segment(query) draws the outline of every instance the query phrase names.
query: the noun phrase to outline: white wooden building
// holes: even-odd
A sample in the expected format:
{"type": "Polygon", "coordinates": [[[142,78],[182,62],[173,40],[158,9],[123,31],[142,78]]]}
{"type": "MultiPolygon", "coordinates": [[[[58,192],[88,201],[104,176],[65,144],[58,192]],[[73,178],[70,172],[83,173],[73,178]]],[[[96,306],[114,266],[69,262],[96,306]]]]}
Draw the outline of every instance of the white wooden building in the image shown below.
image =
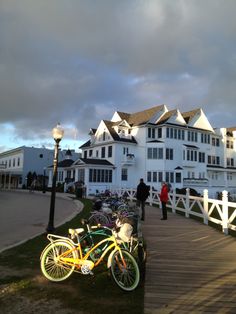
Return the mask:
{"type": "Polygon", "coordinates": [[[71,165],[75,174],[75,181],[84,181],[87,190],[87,194],[91,194],[108,189],[123,188],[135,188],[141,178],[154,189],[159,190],[162,181],[170,182],[173,188],[191,187],[202,193],[204,189],[209,189],[209,196],[225,189],[232,191],[236,189],[236,128],[213,128],[201,108],[186,112],[181,112],[177,109],[169,111],[165,105],[159,105],[140,112],[133,113],[115,112],[110,121],[102,120],[96,129],[91,128],[89,133],[90,139],[80,147],[82,151],[82,157],[71,165]]]}

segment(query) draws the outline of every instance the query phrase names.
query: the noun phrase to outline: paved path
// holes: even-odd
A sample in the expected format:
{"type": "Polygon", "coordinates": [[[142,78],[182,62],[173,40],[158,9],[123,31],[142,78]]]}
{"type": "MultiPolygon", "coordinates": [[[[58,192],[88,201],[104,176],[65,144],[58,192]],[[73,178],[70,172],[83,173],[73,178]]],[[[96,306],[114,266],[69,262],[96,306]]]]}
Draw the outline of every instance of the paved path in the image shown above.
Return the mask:
{"type": "MultiPolygon", "coordinates": [[[[44,233],[48,223],[49,218],[50,200],[50,193],[32,192],[22,190],[16,191],[0,191],[0,252],[7,248],[11,247],[25,241],[27,239],[32,238],[37,235],[44,233]]],[[[55,210],[55,215],[54,219],[55,227],[69,220],[79,212],[82,208],[82,204],[78,201],[73,201],[68,195],[56,193],[55,210]]]]}
{"type": "Polygon", "coordinates": [[[168,213],[168,221],[161,221],[161,212],[159,208],[147,207],[146,214],[146,219],[142,226],[142,231],[147,243],[148,254],[146,267],[144,304],[145,314],[190,314],[201,313],[236,314],[236,238],[227,236],[211,227],[203,224],[192,219],[188,219],[178,214],[168,213]]]}

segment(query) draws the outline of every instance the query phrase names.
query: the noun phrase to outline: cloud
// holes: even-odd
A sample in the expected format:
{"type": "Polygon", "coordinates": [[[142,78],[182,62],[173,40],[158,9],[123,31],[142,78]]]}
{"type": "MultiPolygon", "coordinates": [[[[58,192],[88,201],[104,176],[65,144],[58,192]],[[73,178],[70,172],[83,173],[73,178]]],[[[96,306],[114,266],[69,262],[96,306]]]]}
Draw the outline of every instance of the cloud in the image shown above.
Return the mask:
{"type": "Polygon", "coordinates": [[[58,121],[65,126],[69,139],[73,140],[73,129],[78,129],[77,136],[81,141],[85,141],[90,127],[96,127],[101,119],[110,119],[114,111],[134,112],[142,110],[157,104],[165,103],[169,109],[178,108],[182,111],[202,107],[213,126],[235,126],[234,118],[235,114],[236,48],[235,35],[236,23],[235,14],[236,4],[234,0],[225,1],[221,0],[175,0],[120,1],[110,0],[93,1],[65,0],[38,1],[22,0],[2,0],[0,6],[0,37],[1,41],[0,60],[0,101],[1,107],[0,126],[8,123],[15,127],[11,131],[17,139],[45,142],[50,138],[50,130],[58,121]],[[222,110],[229,113],[222,116],[222,110]]]}

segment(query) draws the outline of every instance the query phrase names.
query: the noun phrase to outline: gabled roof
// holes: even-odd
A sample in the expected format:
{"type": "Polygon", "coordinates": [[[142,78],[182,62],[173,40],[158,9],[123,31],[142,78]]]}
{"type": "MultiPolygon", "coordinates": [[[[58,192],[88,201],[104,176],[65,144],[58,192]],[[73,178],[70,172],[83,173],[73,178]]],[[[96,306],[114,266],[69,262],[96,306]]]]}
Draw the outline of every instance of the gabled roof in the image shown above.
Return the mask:
{"type": "Polygon", "coordinates": [[[80,161],[85,164],[98,165],[110,166],[114,166],[113,164],[108,161],[104,159],[87,158],[80,158],[73,164],[76,165],[80,164],[80,161]]]}
{"type": "MultiPolygon", "coordinates": [[[[58,168],[66,168],[71,166],[74,162],[74,160],[70,159],[65,159],[59,162],[58,163],[58,168]]],[[[54,166],[52,165],[50,166],[48,167],[51,168],[54,166]]]]}
{"type": "Polygon", "coordinates": [[[117,111],[117,112],[119,115],[121,119],[121,120],[125,120],[128,121],[131,115],[132,114],[117,111]]]}
{"type": "Polygon", "coordinates": [[[93,128],[90,128],[90,130],[89,134],[91,135],[96,133],[97,129],[93,128]]]}
{"type": "Polygon", "coordinates": [[[187,124],[189,124],[189,123],[194,117],[201,109],[200,108],[190,111],[182,113],[181,113],[183,117],[187,124]]]}
{"type": "Polygon", "coordinates": [[[132,126],[136,126],[148,123],[150,119],[156,115],[159,111],[164,111],[162,110],[166,107],[163,105],[159,105],[142,111],[131,114],[117,111],[117,113],[121,119],[121,120],[125,120],[132,126]]]}
{"type": "Polygon", "coordinates": [[[88,141],[79,147],[79,148],[83,148],[88,147],[91,145],[91,141],[89,139],[88,141]]]}
{"type": "Polygon", "coordinates": [[[173,110],[167,111],[160,119],[157,124],[163,124],[168,121],[169,118],[177,113],[177,109],[175,109],[173,110]]]}
{"type": "Polygon", "coordinates": [[[107,120],[103,120],[103,121],[107,128],[114,141],[126,142],[137,143],[137,142],[133,136],[130,138],[128,138],[120,137],[117,133],[114,128],[114,126],[116,126],[120,124],[120,122],[112,122],[107,120]]]}

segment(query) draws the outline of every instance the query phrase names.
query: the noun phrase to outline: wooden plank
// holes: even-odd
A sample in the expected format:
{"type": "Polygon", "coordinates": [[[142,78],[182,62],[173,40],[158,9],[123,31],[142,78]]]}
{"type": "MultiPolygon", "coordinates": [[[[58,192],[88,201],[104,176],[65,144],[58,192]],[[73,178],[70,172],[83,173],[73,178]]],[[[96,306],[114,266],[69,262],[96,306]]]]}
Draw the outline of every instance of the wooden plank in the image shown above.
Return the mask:
{"type": "Polygon", "coordinates": [[[164,221],[160,220],[161,216],[161,209],[154,207],[146,206],[146,220],[142,224],[142,232],[147,245],[147,259],[145,277],[145,293],[144,302],[145,314],[166,313],[221,313],[236,313],[236,300],[235,296],[236,280],[236,239],[230,236],[227,236],[211,227],[204,224],[177,214],[168,212],[168,220],[164,221]]]}

